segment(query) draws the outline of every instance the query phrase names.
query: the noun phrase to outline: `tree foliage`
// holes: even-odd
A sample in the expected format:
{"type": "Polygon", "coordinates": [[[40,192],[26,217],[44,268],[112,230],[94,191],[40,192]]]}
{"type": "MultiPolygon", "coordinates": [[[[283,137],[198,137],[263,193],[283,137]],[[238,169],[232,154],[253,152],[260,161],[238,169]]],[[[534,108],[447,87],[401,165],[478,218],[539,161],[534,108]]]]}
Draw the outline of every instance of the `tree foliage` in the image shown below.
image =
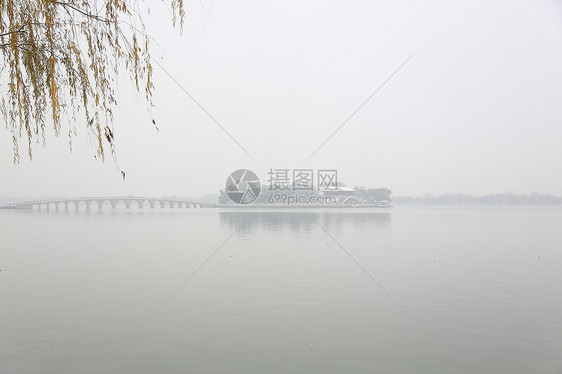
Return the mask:
{"type": "Polygon", "coordinates": [[[390,189],[386,188],[369,188],[367,191],[369,198],[373,201],[381,202],[382,201],[391,201],[391,198],[392,192],[390,189]]]}
{"type": "Polygon", "coordinates": [[[391,196],[393,192],[387,188],[367,188],[360,186],[355,186],[355,190],[357,191],[357,195],[359,196],[367,202],[370,203],[386,201],[391,201],[392,197],[391,196]]]}
{"type": "MultiPolygon", "coordinates": [[[[0,86],[0,103],[7,130],[11,133],[15,163],[20,162],[20,142],[27,142],[28,157],[32,158],[33,144],[46,144],[46,128],[52,128],[56,137],[63,131],[61,122],[68,120],[68,137],[71,150],[73,138],[78,134],[76,123],[83,122],[92,142],[96,157],[104,160],[108,145],[113,156],[115,156],[113,120],[113,109],[116,104],[115,86],[118,73],[124,69],[129,73],[137,91],[143,91],[147,102],[152,106],[153,81],[148,36],[141,15],[148,7],[145,1],[133,0],[0,0],[0,86]]],[[[184,24],[184,0],[160,0],[170,6],[173,26],[184,24]]]]}

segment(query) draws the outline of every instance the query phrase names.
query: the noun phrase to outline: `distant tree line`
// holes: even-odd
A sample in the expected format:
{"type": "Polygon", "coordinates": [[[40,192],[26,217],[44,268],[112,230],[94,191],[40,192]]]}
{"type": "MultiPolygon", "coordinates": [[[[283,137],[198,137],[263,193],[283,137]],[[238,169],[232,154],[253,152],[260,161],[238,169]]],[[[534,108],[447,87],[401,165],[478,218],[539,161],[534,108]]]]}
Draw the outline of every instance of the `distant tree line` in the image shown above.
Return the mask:
{"type": "Polygon", "coordinates": [[[529,194],[512,194],[508,193],[502,194],[492,194],[480,196],[467,195],[463,194],[447,194],[436,196],[429,194],[420,197],[402,196],[398,196],[394,198],[394,203],[398,205],[557,205],[562,204],[562,197],[559,197],[547,194],[541,194],[534,192],[529,194]]]}
{"type": "Polygon", "coordinates": [[[371,203],[385,201],[391,201],[392,199],[391,194],[392,196],[392,191],[387,188],[367,188],[360,186],[356,186],[353,188],[357,191],[356,194],[366,202],[371,203]]]}

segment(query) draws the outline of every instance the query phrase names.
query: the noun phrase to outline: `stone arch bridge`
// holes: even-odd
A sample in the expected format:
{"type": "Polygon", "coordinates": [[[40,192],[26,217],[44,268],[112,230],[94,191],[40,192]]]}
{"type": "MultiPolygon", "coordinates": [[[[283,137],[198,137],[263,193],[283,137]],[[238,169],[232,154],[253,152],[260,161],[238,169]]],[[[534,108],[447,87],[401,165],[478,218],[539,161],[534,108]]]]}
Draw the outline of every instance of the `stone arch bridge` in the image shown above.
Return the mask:
{"type": "Polygon", "coordinates": [[[14,203],[2,206],[0,206],[0,209],[24,209],[47,210],[56,210],[101,209],[108,208],[115,209],[119,208],[134,209],[156,209],[154,208],[168,209],[205,208],[214,207],[217,205],[196,201],[183,199],[165,198],[131,197],[83,197],[81,198],[71,198],[42,200],[14,203]]]}

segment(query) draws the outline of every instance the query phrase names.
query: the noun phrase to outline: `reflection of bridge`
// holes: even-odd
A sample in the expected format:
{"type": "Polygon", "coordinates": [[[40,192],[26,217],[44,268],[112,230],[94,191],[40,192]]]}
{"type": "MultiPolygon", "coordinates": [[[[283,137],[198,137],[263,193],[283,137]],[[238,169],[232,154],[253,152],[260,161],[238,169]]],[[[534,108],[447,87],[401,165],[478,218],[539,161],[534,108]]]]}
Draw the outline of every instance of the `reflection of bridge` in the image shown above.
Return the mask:
{"type": "Polygon", "coordinates": [[[148,208],[160,208],[165,209],[178,208],[206,208],[213,207],[216,205],[196,201],[183,199],[165,198],[129,197],[85,197],[81,198],[57,199],[22,202],[0,206],[0,209],[24,209],[47,210],[62,210],[95,209],[112,208],[110,209],[124,208],[128,209],[135,208],[139,209],[148,208]]]}

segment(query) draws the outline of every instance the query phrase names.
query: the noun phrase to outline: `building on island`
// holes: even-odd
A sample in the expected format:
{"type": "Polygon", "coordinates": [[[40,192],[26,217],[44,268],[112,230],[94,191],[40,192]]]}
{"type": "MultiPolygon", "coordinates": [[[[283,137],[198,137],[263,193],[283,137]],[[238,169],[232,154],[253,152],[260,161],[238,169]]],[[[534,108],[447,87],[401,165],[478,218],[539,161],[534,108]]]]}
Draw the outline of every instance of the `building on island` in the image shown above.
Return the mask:
{"type": "Polygon", "coordinates": [[[355,205],[364,203],[364,199],[359,195],[358,191],[349,187],[340,186],[336,187],[329,187],[321,191],[321,195],[325,198],[326,201],[335,204],[348,204],[355,205]]]}

